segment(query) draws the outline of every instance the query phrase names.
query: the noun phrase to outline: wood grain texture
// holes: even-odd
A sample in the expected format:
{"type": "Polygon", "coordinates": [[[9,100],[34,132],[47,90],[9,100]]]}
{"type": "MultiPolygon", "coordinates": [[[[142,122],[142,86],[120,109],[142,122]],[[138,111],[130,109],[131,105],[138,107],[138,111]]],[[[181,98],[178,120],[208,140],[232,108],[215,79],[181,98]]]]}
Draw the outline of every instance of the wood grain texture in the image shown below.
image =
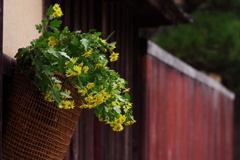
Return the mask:
{"type": "Polygon", "coordinates": [[[209,87],[209,85],[195,79],[184,74],[175,67],[170,66],[162,61],[149,54],[148,54],[143,57],[143,65],[146,68],[144,74],[146,86],[144,91],[145,93],[145,123],[143,124],[146,131],[144,138],[144,158],[151,160],[159,159],[172,160],[231,160],[232,156],[232,127],[233,101],[231,97],[227,96],[220,90],[209,87]]]}

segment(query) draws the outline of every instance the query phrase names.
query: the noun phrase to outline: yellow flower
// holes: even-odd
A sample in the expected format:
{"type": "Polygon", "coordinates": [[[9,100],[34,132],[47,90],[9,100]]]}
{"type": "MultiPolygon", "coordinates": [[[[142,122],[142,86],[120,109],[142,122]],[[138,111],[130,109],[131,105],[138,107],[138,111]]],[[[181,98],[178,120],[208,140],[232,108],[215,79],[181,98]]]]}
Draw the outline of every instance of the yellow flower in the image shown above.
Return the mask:
{"type": "Polygon", "coordinates": [[[48,91],[45,95],[44,93],[44,99],[49,102],[54,102],[54,101],[50,93],[48,91]]]}
{"type": "Polygon", "coordinates": [[[47,39],[50,41],[55,41],[55,37],[53,36],[51,36],[47,39]]]}
{"type": "Polygon", "coordinates": [[[74,101],[66,100],[61,100],[59,104],[58,105],[59,108],[62,109],[73,109],[74,107],[74,101]]]}
{"type": "Polygon", "coordinates": [[[73,62],[71,63],[74,64],[78,61],[79,57],[75,57],[77,58],[70,58],[70,61],[66,61],[65,63],[66,67],[69,63],[69,62],[73,62]]]}
{"type": "Polygon", "coordinates": [[[112,129],[114,130],[112,131],[117,131],[118,132],[123,130],[123,126],[121,124],[118,124],[114,125],[112,129]]]}
{"type": "Polygon", "coordinates": [[[93,105],[86,104],[82,104],[79,108],[84,109],[90,109],[94,108],[93,105]]]}
{"type": "Polygon", "coordinates": [[[56,3],[53,7],[54,11],[61,9],[59,4],[56,3]]]}
{"type": "Polygon", "coordinates": [[[85,96],[87,92],[85,89],[78,89],[78,93],[82,94],[81,95],[81,96],[85,96]]]}
{"type": "Polygon", "coordinates": [[[125,83],[125,82],[122,78],[119,82],[118,80],[118,86],[119,88],[123,88],[125,83]]]}
{"type": "Polygon", "coordinates": [[[116,48],[116,43],[111,43],[110,45],[110,49],[113,50],[116,48]]]}
{"type": "Polygon", "coordinates": [[[108,62],[108,61],[107,59],[104,65],[105,66],[107,66],[108,62]]]}
{"type": "Polygon", "coordinates": [[[77,58],[70,58],[70,61],[74,64],[78,61],[79,57],[75,57],[77,58]]]}
{"type": "Polygon", "coordinates": [[[54,83],[54,87],[58,88],[60,91],[62,87],[63,86],[59,83],[56,83],[55,85],[54,83]]]}
{"type": "Polygon", "coordinates": [[[102,104],[104,101],[104,96],[101,94],[97,94],[96,97],[95,102],[96,100],[96,106],[102,104]]]}
{"type": "Polygon", "coordinates": [[[53,17],[56,18],[61,17],[63,15],[61,10],[57,10],[53,13],[53,17]]]}
{"type": "Polygon", "coordinates": [[[116,106],[117,104],[116,100],[115,102],[114,100],[111,104],[113,105],[111,106],[116,106]]]}
{"type": "Polygon", "coordinates": [[[119,114],[119,118],[113,122],[117,123],[115,124],[121,124],[125,122],[126,120],[126,116],[121,114],[119,114]]]}
{"type": "Polygon", "coordinates": [[[106,40],[102,40],[104,39],[100,40],[104,43],[106,43],[106,40]]]}
{"type": "Polygon", "coordinates": [[[104,65],[102,61],[103,60],[99,60],[97,64],[94,66],[97,68],[104,65]]]}
{"type": "Polygon", "coordinates": [[[58,39],[56,37],[52,36],[51,35],[48,39],[48,45],[51,49],[52,48],[56,45],[58,44],[58,39]]]}
{"type": "Polygon", "coordinates": [[[101,91],[103,95],[106,100],[110,98],[111,96],[107,91],[106,93],[105,89],[101,91]]]}
{"type": "Polygon", "coordinates": [[[80,75],[82,71],[82,67],[80,66],[74,65],[74,67],[73,68],[76,73],[74,74],[76,75],[80,75]]]}
{"type": "Polygon", "coordinates": [[[50,48],[54,48],[55,44],[56,43],[54,43],[50,41],[49,40],[48,45],[50,48]]]}
{"type": "Polygon", "coordinates": [[[93,101],[93,97],[90,95],[86,97],[85,96],[85,101],[89,103],[91,103],[93,101]]]}
{"type": "Polygon", "coordinates": [[[119,54],[120,53],[116,53],[114,52],[108,57],[110,58],[110,62],[113,62],[118,60],[119,54]]]}
{"type": "Polygon", "coordinates": [[[130,88],[125,88],[127,89],[123,90],[123,93],[131,91],[130,90],[130,88]]]}
{"type": "Polygon", "coordinates": [[[62,16],[63,14],[59,4],[55,4],[53,7],[54,13],[51,15],[55,18],[57,18],[62,16]]]}
{"type": "Polygon", "coordinates": [[[125,105],[126,107],[124,109],[125,112],[129,110],[132,106],[132,103],[128,102],[126,102],[125,105]]]}
{"type": "Polygon", "coordinates": [[[126,126],[128,126],[133,124],[137,121],[134,120],[130,120],[132,121],[129,121],[123,124],[126,126]]]}
{"type": "Polygon", "coordinates": [[[91,83],[89,82],[86,87],[89,89],[91,89],[94,85],[94,83],[91,83]]]}
{"type": "Polygon", "coordinates": [[[88,72],[89,68],[88,66],[84,66],[83,69],[83,73],[86,74],[88,72]]]}
{"type": "Polygon", "coordinates": [[[99,116],[98,118],[100,122],[104,122],[104,119],[99,116]]]}
{"type": "Polygon", "coordinates": [[[67,69],[65,75],[67,76],[65,77],[70,77],[80,75],[82,72],[82,67],[83,63],[82,63],[78,65],[74,65],[73,67],[73,71],[72,69],[67,69]]]}
{"type": "Polygon", "coordinates": [[[75,76],[75,72],[70,69],[67,69],[66,71],[66,75],[65,73],[66,77],[70,77],[75,76]]]}
{"type": "Polygon", "coordinates": [[[88,57],[92,54],[92,50],[87,51],[85,54],[84,54],[81,56],[88,57]]]}

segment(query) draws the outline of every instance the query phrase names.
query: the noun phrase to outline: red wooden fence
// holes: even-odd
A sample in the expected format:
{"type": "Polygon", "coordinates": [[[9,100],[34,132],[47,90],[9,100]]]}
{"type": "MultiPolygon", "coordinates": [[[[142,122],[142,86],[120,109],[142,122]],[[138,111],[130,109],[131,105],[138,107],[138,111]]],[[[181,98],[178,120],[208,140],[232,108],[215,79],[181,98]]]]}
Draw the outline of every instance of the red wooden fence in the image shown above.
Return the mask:
{"type": "Polygon", "coordinates": [[[151,42],[148,42],[148,54],[143,57],[143,68],[145,68],[143,76],[146,85],[145,87],[144,120],[145,120],[143,132],[144,132],[144,146],[142,156],[147,160],[232,160],[233,112],[233,103],[234,95],[222,86],[206,76],[196,71],[179,60],[166,53],[161,49],[151,42]]]}

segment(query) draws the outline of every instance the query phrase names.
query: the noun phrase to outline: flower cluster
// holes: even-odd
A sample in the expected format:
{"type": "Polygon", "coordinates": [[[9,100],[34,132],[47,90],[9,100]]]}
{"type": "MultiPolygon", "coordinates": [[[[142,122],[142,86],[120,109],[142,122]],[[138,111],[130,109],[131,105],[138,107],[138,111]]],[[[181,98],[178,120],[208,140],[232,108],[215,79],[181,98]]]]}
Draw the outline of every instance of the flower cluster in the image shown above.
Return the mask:
{"type": "Polygon", "coordinates": [[[54,12],[52,14],[53,17],[56,18],[61,17],[63,15],[62,12],[61,8],[60,8],[59,4],[55,4],[53,7],[54,12]]]}
{"type": "Polygon", "coordinates": [[[48,39],[48,45],[50,48],[54,48],[54,45],[55,47],[58,43],[58,39],[56,37],[52,36],[51,35],[48,39]]]}
{"type": "Polygon", "coordinates": [[[54,6],[50,6],[47,12],[46,17],[42,20],[42,24],[36,25],[36,29],[41,33],[40,37],[32,41],[30,46],[20,49],[16,55],[20,68],[24,69],[31,67],[34,71],[34,83],[44,95],[44,99],[49,102],[56,103],[60,109],[72,109],[76,107],[83,109],[93,109],[96,116],[99,120],[111,126],[114,131],[122,131],[124,127],[133,124],[135,121],[132,115],[132,104],[130,101],[130,96],[128,93],[131,88],[126,88],[127,82],[116,72],[108,67],[108,61],[113,62],[118,60],[119,54],[114,51],[116,47],[116,42],[108,42],[108,39],[101,39],[101,33],[93,30],[86,33],[81,33],[81,31],[76,31],[70,32],[66,26],[63,30],[59,30],[61,23],[59,19],[63,14],[59,4],[55,4],[54,6]],[[76,97],[82,102],[80,106],[76,101],[76,97]],[[66,84],[70,84],[71,89],[65,86],[66,84]]]}

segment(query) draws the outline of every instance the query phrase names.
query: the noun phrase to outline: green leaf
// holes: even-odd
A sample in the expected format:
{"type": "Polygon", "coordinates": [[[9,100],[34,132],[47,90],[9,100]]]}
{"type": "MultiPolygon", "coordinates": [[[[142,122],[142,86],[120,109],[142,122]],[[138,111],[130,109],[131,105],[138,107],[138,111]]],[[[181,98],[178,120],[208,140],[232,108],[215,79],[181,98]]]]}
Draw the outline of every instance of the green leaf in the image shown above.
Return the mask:
{"type": "Polygon", "coordinates": [[[35,25],[36,28],[39,34],[40,33],[42,32],[42,25],[41,24],[37,24],[38,25],[35,25]]]}
{"type": "Polygon", "coordinates": [[[50,5],[46,13],[47,16],[49,16],[53,13],[54,9],[53,11],[53,7],[54,6],[50,5]]]}
{"type": "Polygon", "coordinates": [[[40,79],[41,81],[43,78],[45,77],[43,77],[41,72],[37,70],[36,72],[35,70],[35,73],[36,77],[40,79]]]}
{"type": "Polygon", "coordinates": [[[109,35],[108,36],[106,39],[107,40],[116,32],[114,31],[109,35]]]}
{"type": "Polygon", "coordinates": [[[56,62],[51,62],[51,65],[54,66],[58,65],[60,63],[56,62]]]}
{"type": "Polygon", "coordinates": [[[120,114],[121,112],[121,111],[118,107],[114,106],[113,108],[116,112],[116,113],[120,114]]]}
{"type": "Polygon", "coordinates": [[[25,53],[29,51],[28,50],[27,48],[22,48],[18,49],[18,51],[16,55],[15,54],[15,58],[19,58],[25,55],[26,57],[27,54],[25,53]]]}
{"type": "Polygon", "coordinates": [[[104,106],[105,111],[108,112],[109,110],[110,109],[106,106],[104,106]]]}
{"type": "Polygon", "coordinates": [[[61,55],[69,59],[71,58],[66,54],[68,53],[65,52],[59,52],[60,54],[61,55]]]}
{"type": "Polygon", "coordinates": [[[63,34],[65,34],[69,32],[69,30],[67,26],[66,25],[62,31],[63,34]]]}
{"type": "Polygon", "coordinates": [[[60,33],[59,29],[57,28],[52,29],[54,30],[54,34],[57,35],[61,34],[60,33]]]}
{"type": "Polygon", "coordinates": [[[42,66],[41,60],[40,62],[37,58],[36,58],[32,60],[32,65],[35,66],[38,71],[41,70],[42,66]]]}
{"type": "Polygon", "coordinates": [[[58,28],[59,28],[62,22],[61,20],[53,19],[55,20],[51,21],[49,26],[51,29],[58,28]]]}
{"type": "Polygon", "coordinates": [[[76,34],[79,34],[83,31],[80,30],[75,31],[76,34]]]}
{"type": "Polygon", "coordinates": [[[130,96],[127,92],[126,94],[125,92],[124,97],[125,98],[130,101],[130,96]]]}
{"type": "Polygon", "coordinates": [[[96,32],[96,29],[90,29],[89,32],[91,33],[96,32]]]}
{"type": "Polygon", "coordinates": [[[98,37],[101,36],[102,33],[100,32],[96,32],[95,31],[94,36],[98,37]]]}
{"type": "Polygon", "coordinates": [[[53,94],[51,94],[54,100],[56,100],[57,103],[61,102],[60,101],[60,92],[58,88],[54,87],[53,87],[50,92],[51,93],[53,94]]]}
{"type": "Polygon", "coordinates": [[[60,92],[60,95],[65,96],[67,98],[71,98],[73,97],[69,95],[64,92],[60,92]]]}
{"type": "Polygon", "coordinates": [[[48,22],[48,19],[44,18],[41,22],[42,22],[43,26],[47,26],[48,22]]]}
{"type": "MultiPolygon", "coordinates": [[[[51,77],[51,81],[52,79],[54,83],[60,83],[62,82],[55,77],[51,77]]],[[[52,73],[52,72],[51,71],[51,73],[52,73]]]]}
{"type": "Polygon", "coordinates": [[[72,43],[74,46],[78,46],[79,45],[79,41],[76,37],[72,39],[72,43]]]}
{"type": "Polygon", "coordinates": [[[81,80],[78,76],[77,79],[77,83],[79,87],[80,85],[80,88],[83,88],[83,85],[81,80]]]}
{"type": "Polygon", "coordinates": [[[88,48],[88,43],[90,42],[86,39],[84,37],[81,41],[84,47],[87,48],[88,48]]]}
{"type": "Polygon", "coordinates": [[[49,53],[58,58],[59,58],[59,54],[58,56],[57,51],[52,48],[49,48],[48,50],[48,54],[49,53]]]}
{"type": "Polygon", "coordinates": [[[48,76],[51,76],[55,74],[49,69],[47,68],[45,69],[41,72],[48,76]]]}

